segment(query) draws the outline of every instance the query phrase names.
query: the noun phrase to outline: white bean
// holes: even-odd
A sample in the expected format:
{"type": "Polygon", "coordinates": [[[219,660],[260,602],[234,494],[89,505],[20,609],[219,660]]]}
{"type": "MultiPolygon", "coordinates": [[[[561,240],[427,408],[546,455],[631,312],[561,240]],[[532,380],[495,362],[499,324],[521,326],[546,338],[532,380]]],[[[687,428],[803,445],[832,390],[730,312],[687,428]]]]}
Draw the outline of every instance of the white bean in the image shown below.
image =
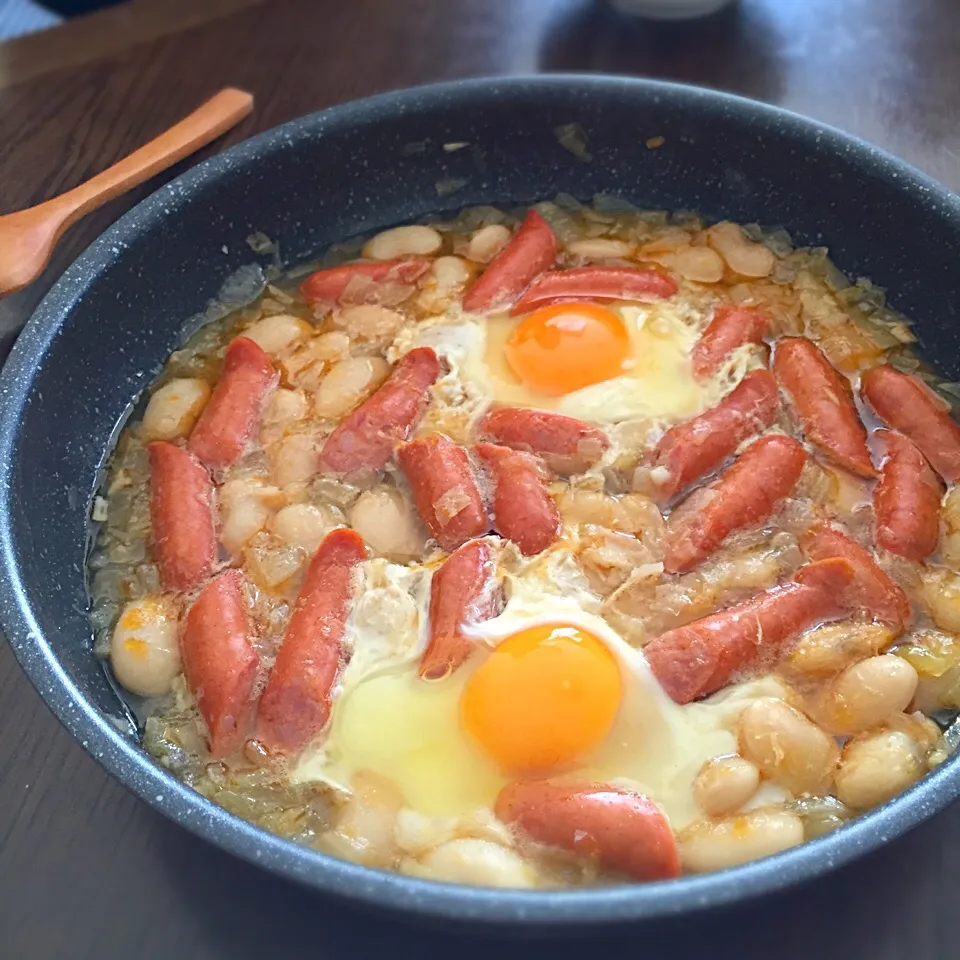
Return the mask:
{"type": "Polygon", "coordinates": [[[314,410],[318,417],[326,419],[338,419],[368,398],[389,374],[390,368],[386,361],[379,357],[356,357],[335,363],[320,383],[316,391],[314,410]]]}
{"type": "Polygon", "coordinates": [[[304,418],[308,411],[308,403],[303,391],[285,388],[278,388],[271,394],[264,407],[261,420],[260,437],[262,445],[269,445],[281,437],[292,424],[304,418]]]}
{"type": "Polygon", "coordinates": [[[895,639],[894,632],[882,624],[870,624],[850,621],[821,626],[804,634],[787,657],[785,663],[791,670],[808,676],[823,677],[834,676],[852,664],[866,657],[872,656],[884,649],[895,639]]]}
{"type": "Polygon", "coordinates": [[[840,674],[816,705],[815,716],[826,728],[839,735],[853,735],[881,725],[893,715],[904,711],[913,698],[918,686],[918,674],[914,667],[904,659],[892,653],[867,658],[847,668],[840,674]]]}
{"type": "Polygon", "coordinates": [[[417,303],[421,310],[432,312],[441,312],[446,309],[452,299],[457,296],[472,278],[474,270],[464,259],[456,256],[444,256],[436,259],[422,284],[422,288],[417,299],[417,303]]]}
{"type": "Polygon", "coordinates": [[[533,870],[517,853],[489,840],[470,838],[458,838],[442,844],[423,856],[419,861],[407,859],[403,861],[401,869],[406,874],[440,881],[498,888],[529,888],[535,886],[536,876],[533,870]]]}
{"type": "Polygon", "coordinates": [[[778,809],[758,809],[721,821],[700,821],[683,830],[678,837],[681,862],[686,871],[698,873],[719,870],[770,856],[800,844],[804,841],[804,828],[802,820],[796,815],[778,809]]]}
{"type": "Polygon", "coordinates": [[[759,278],[768,276],[773,270],[777,259],[770,249],[763,245],[752,241],[746,236],[738,225],[728,222],[715,224],[707,232],[708,242],[723,258],[733,272],[748,278],[759,278]]]}
{"type": "Polygon", "coordinates": [[[345,359],[350,356],[350,337],[342,331],[330,331],[319,336],[311,343],[316,357],[327,362],[333,362],[345,359]]]}
{"type": "Polygon", "coordinates": [[[703,283],[719,283],[724,277],[724,262],[720,255],[708,246],[692,246],[677,252],[673,264],[675,271],[688,280],[703,283]]]}
{"type": "Polygon", "coordinates": [[[741,755],[755,764],[763,774],[795,795],[807,794],[818,795],[828,792],[839,757],[839,750],[834,740],[797,710],[778,698],[760,698],[747,705],[741,713],[738,724],[738,737],[741,755]]]}
{"type": "Polygon", "coordinates": [[[363,256],[377,260],[391,260],[406,256],[427,256],[435,253],[441,248],[443,241],[442,236],[433,228],[423,225],[410,225],[392,228],[377,234],[364,245],[363,256]]]}
{"type": "Polygon", "coordinates": [[[348,514],[350,526],[356,530],[375,554],[401,562],[419,556],[422,552],[426,537],[411,503],[396,489],[382,486],[364,492],[353,505],[348,514]]]}
{"type": "Polygon", "coordinates": [[[736,755],[711,758],[702,766],[693,783],[694,798],[704,813],[711,817],[722,817],[738,811],[757,791],[760,781],[759,770],[754,764],[736,755]]]}
{"type": "Polygon", "coordinates": [[[903,732],[885,730],[868,736],[848,742],[844,749],[841,764],[836,777],[836,795],[844,804],[859,809],[867,809],[881,804],[906,789],[923,775],[922,751],[917,742],[903,732]]]}
{"type": "Polygon", "coordinates": [[[930,616],[938,627],[950,633],[960,633],[960,576],[944,569],[926,571],[923,576],[921,588],[921,597],[930,616]]]}
{"type": "Polygon", "coordinates": [[[506,245],[510,241],[512,234],[508,228],[500,224],[491,224],[481,228],[474,233],[469,242],[466,253],[467,258],[475,262],[485,264],[490,262],[506,245]]]}
{"type": "Polygon", "coordinates": [[[306,321],[290,315],[281,314],[264,318],[256,322],[242,332],[242,336],[254,341],[266,352],[273,355],[278,355],[290,349],[311,333],[312,328],[306,321]]]}
{"type": "Polygon", "coordinates": [[[144,442],[159,440],[170,441],[186,437],[192,429],[211,394],[211,387],[206,380],[192,378],[182,378],[169,381],[152,394],[145,410],[142,422],[142,434],[144,442]]]}
{"type": "Polygon", "coordinates": [[[113,634],[110,653],[111,666],[117,679],[124,688],[139,696],[160,696],[169,692],[174,679],[181,671],[176,608],[171,601],[160,595],[150,595],[128,603],[119,619],[113,634]]]}
{"type": "Polygon", "coordinates": [[[940,543],[940,550],[942,561],[953,569],[960,569],[960,486],[954,486],[945,496],[941,510],[942,529],[940,543]]]}
{"type": "Polygon", "coordinates": [[[290,504],[278,511],[271,521],[270,528],[272,533],[288,543],[300,547],[310,554],[314,554],[327,533],[343,521],[343,515],[335,508],[323,508],[307,503],[290,504]]]}
{"type": "Polygon", "coordinates": [[[567,246],[567,251],[572,255],[591,260],[613,259],[629,257],[633,249],[631,245],[623,241],[609,238],[593,238],[570,242],[567,246]]]}
{"type": "Polygon", "coordinates": [[[308,482],[317,473],[318,457],[317,439],[312,435],[300,433],[288,436],[273,446],[269,452],[271,464],[271,474],[277,485],[282,488],[294,483],[308,482]]]}
{"type": "Polygon", "coordinates": [[[341,327],[353,338],[370,341],[387,340],[393,337],[405,321],[404,316],[397,311],[378,304],[359,304],[343,308],[335,315],[334,322],[341,327]]]}
{"type": "Polygon", "coordinates": [[[277,487],[265,484],[258,478],[241,477],[228,480],[220,487],[218,495],[221,522],[220,531],[220,543],[235,556],[239,556],[245,544],[257,533],[265,527],[274,510],[283,503],[283,494],[277,487]]]}

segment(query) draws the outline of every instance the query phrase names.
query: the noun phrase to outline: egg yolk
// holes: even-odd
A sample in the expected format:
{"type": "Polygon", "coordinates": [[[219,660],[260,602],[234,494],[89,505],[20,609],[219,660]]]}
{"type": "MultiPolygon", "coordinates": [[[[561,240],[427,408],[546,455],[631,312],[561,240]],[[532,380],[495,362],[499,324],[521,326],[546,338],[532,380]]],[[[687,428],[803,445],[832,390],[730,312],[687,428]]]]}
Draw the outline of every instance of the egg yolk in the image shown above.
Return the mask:
{"type": "Polygon", "coordinates": [[[517,324],[504,348],[507,362],[514,373],[528,388],[547,395],[559,396],[617,376],[622,373],[629,351],[629,335],[622,321],[612,312],[595,304],[574,302],[551,305],[531,312],[517,324]]]}
{"type": "Polygon", "coordinates": [[[621,677],[616,659],[598,637],[574,625],[554,624],[529,628],[504,639],[470,678],[461,697],[461,720],[473,738],[506,772],[544,771],[571,761],[600,744],[611,728],[619,707],[622,691],[621,677]]]}

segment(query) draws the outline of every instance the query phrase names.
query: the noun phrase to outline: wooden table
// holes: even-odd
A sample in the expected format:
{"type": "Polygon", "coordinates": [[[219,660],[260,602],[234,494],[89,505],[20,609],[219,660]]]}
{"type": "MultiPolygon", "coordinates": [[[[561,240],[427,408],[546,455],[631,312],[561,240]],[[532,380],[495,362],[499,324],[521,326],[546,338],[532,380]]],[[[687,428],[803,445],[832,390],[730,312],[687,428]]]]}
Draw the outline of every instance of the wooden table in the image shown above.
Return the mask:
{"type": "MultiPolygon", "coordinates": [[[[124,6],[0,48],[0,213],[33,204],[77,183],[165,127],[222,85],[238,85],[256,93],[257,110],[222,146],[304,113],[377,91],[454,77],[539,71],[598,71],[651,75],[720,87],[804,112],[888,148],[947,184],[960,190],[960,4],[953,0],[749,0],[710,22],[663,29],[620,20],[599,2],[580,0],[136,0],[124,6]]],[[[960,956],[960,806],[876,854],[796,891],[735,910],[622,934],[608,943],[502,944],[413,929],[344,910],[234,860],[177,829],[114,783],[56,723],[3,646],[0,662],[0,955],[18,960],[41,958],[371,957],[576,956],[608,949],[635,956],[904,960],[960,956]]],[[[61,270],[117,216],[147,193],[145,189],[112,204],[69,233],[40,283],[0,303],[0,346],[7,346],[35,304],[61,270]]]]}

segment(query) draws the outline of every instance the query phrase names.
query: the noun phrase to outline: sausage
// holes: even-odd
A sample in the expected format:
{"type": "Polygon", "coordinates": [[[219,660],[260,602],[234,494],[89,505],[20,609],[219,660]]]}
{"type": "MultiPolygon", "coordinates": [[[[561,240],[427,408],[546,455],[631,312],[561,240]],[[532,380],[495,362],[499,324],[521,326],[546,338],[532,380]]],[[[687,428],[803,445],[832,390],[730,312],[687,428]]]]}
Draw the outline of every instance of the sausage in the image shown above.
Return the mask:
{"type": "Polygon", "coordinates": [[[258,716],[258,738],[270,749],[279,753],[294,753],[303,747],[326,726],[330,713],[331,693],[344,660],[342,642],[357,566],[367,557],[364,542],[355,531],[340,527],[328,534],[314,556],[307,570],[272,671],[259,703],[258,716]]]}
{"type": "Polygon", "coordinates": [[[680,861],[673,833],[666,817],[657,805],[641,793],[602,783],[560,782],[522,780],[508,785],[501,790],[495,803],[495,813],[500,820],[513,825],[534,840],[598,862],[601,867],[624,874],[638,880],[657,880],[677,877],[680,872],[680,861]]]}
{"type": "Polygon", "coordinates": [[[391,374],[375,393],[345,418],[326,439],[319,458],[319,467],[322,472],[341,476],[377,473],[389,461],[397,444],[406,440],[425,410],[429,400],[429,388],[440,376],[440,365],[437,355],[430,347],[415,348],[402,357],[391,374]]]}
{"type": "Polygon", "coordinates": [[[529,556],[540,552],[554,542],[560,532],[560,518],[556,505],[545,487],[538,462],[531,455],[489,443],[477,443],[474,448],[475,453],[488,470],[492,478],[494,528],[502,536],[515,542],[523,554],[529,556]]]}
{"type": "Polygon", "coordinates": [[[666,472],[666,479],[658,484],[658,499],[663,502],[718,468],[748,438],[770,426],[776,418],[779,408],[779,392],[774,378],[766,371],[757,370],[750,373],[715,407],[692,419],[668,430],[657,445],[654,456],[655,476],[666,472]]]}
{"type": "Polygon", "coordinates": [[[372,283],[394,282],[408,284],[414,282],[430,269],[431,261],[425,258],[412,258],[400,260],[354,263],[326,269],[311,274],[300,286],[300,290],[305,299],[311,302],[334,304],[339,302],[351,280],[358,277],[368,278],[372,283]]]}
{"type": "Polygon", "coordinates": [[[200,592],[186,616],[181,636],[182,663],[188,686],[197,697],[200,712],[207,726],[211,753],[215,756],[224,756],[239,747],[249,733],[254,705],[254,691],[260,660],[252,639],[245,594],[246,577],[238,570],[227,570],[208,583],[200,592]]]}
{"type": "Polygon", "coordinates": [[[240,456],[249,441],[259,430],[262,409],[268,393],[277,385],[278,375],[267,353],[255,342],[245,337],[237,337],[229,345],[226,352],[222,374],[189,437],[188,449],[209,469],[223,469],[233,464],[240,456]]]}
{"type": "Polygon", "coordinates": [[[790,494],[799,478],[806,460],[806,454],[801,445],[791,437],[777,434],[762,437],[750,444],[713,486],[689,499],[671,514],[668,524],[664,565],[666,572],[675,573],[687,571],[715,551],[728,536],[736,531],[761,524],[769,518],[782,500],[790,494]]]}
{"type": "Polygon", "coordinates": [[[960,481],[960,426],[950,417],[948,404],[916,378],[900,372],[889,365],[880,365],[864,373],[861,379],[861,394],[884,423],[903,434],[912,441],[944,480],[951,483],[960,481]]]}
{"type": "Polygon", "coordinates": [[[832,366],[820,350],[808,338],[790,337],[777,342],[773,365],[773,370],[777,380],[790,397],[807,440],[834,463],[862,477],[871,478],[877,475],[867,448],[867,435],[853,402],[848,382],[832,366]]]}
{"type": "Polygon", "coordinates": [[[429,639],[419,667],[419,675],[426,680],[441,680],[457,669],[467,658],[474,648],[472,641],[464,635],[463,625],[480,623],[496,615],[499,605],[500,597],[494,576],[495,567],[490,546],[483,541],[473,540],[463,545],[448,557],[434,574],[431,583],[429,610],[429,639]]]}
{"type": "Polygon", "coordinates": [[[740,307],[727,303],[721,303],[716,308],[712,319],[694,347],[691,356],[693,372],[697,378],[704,379],[712,375],[736,348],[749,343],[761,343],[769,331],[770,321],[768,314],[759,307],[740,307]]]}
{"type": "Polygon", "coordinates": [[[489,517],[477,484],[473,468],[466,450],[440,434],[434,433],[414,440],[397,448],[398,462],[411,487],[417,507],[424,524],[443,550],[451,551],[467,541],[484,534],[490,529],[489,517]]]}
{"type": "Polygon", "coordinates": [[[580,420],[544,411],[522,408],[501,407],[492,409],[480,420],[479,431],[483,437],[503,446],[532,453],[542,459],[556,473],[566,475],[582,473],[598,462],[609,446],[609,439],[603,431],[580,420]]]}
{"type": "Polygon", "coordinates": [[[507,307],[517,299],[536,277],[553,265],[559,250],[559,243],[550,226],[536,210],[530,209],[517,231],[499,254],[493,259],[484,272],[465,294],[462,301],[463,310],[471,312],[482,312],[507,307]]]}
{"type": "Polygon", "coordinates": [[[849,614],[846,592],[854,577],[853,565],[843,558],[833,558],[806,565],[791,580],[750,600],[662,634],[642,649],[652,671],[667,694],[677,703],[684,704],[718,690],[746,672],[768,666],[780,656],[789,640],[815,624],[849,614]]]}
{"type": "Polygon", "coordinates": [[[211,574],[216,557],[216,539],[212,505],[214,488],[206,471],[188,451],[165,441],[156,441],[148,445],[150,469],[150,509],[153,555],[159,569],[161,583],[166,590],[192,590],[211,574]]]}
{"type": "Polygon", "coordinates": [[[559,302],[572,300],[609,301],[622,300],[646,302],[667,299],[675,295],[678,288],[673,279],[655,270],[621,266],[588,266],[544,273],[534,280],[523,296],[510,311],[513,316],[559,302]]]}
{"type": "Polygon", "coordinates": [[[886,455],[881,464],[881,476],[873,491],[876,540],[879,546],[915,562],[923,562],[937,547],[939,536],[939,512],[944,489],[938,477],[916,445],[904,436],[890,431],[878,431],[876,437],[882,438],[886,455]]]}
{"type": "Polygon", "coordinates": [[[876,563],[868,551],[845,533],[835,527],[824,524],[818,524],[801,537],[801,547],[808,560],[817,561],[839,557],[849,561],[854,571],[853,581],[848,591],[849,605],[853,610],[860,610],[872,617],[888,623],[899,630],[909,622],[911,613],[909,600],[906,594],[876,563]]]}

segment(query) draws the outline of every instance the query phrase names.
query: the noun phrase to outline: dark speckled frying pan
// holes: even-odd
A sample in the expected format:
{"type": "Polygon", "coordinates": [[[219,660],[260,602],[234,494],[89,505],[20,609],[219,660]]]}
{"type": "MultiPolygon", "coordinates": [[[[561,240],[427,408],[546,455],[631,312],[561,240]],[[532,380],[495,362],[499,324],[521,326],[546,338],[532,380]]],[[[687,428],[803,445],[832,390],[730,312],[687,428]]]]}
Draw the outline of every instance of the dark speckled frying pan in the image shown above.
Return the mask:
{"type": "Polygon", "coordinates": [[[710,217],[784,225],[800,244],[828,244],[839,267],[851,275],[866,275],[891,291],[891,304],[916,322],[926,356],[950,379],[958,376],[960,199],[898,161],[850,137],[776,109],[708,91],[624,78],[551,77],[471,81],[396,93],[335,108],[282,126],[208,161],[162,189],[125,216],[68,269],[25,328],[0,378],[0,622],[22,665],[49,706],[90,753],[141,798],[202,837],[270,870],[368,905],[418,915],[516,927],[564,929],[673,914],[742,899],[804,880],[864,853],[933,814],[960,794],[960,758],[953,759],[896,800],[823,838],[767,860],[715,875],[581,892],[510,892],[435,884],[375,871],[305,850],[247,825],[175,781],[142,752],[127,713],[92,653],[84,575],[89,503],[117,425],[181,339],[185,319],[201,311],[229,275],[255,259],[245,239],[256,230],[278,240],[285,263],[295,264],[340,239],[468,204],[535,201],[564,191],[582,198],[609,191],[645,207],[695,209],[710,217]],[[560,145],[554,128],[576,122],[587,132],[589,162],[560,145]],[[464,140],[470,147],[448,154],[442,144],[464,140]],[[644,145],[652,136],[665,138],[657,150],[644,145]]]}

